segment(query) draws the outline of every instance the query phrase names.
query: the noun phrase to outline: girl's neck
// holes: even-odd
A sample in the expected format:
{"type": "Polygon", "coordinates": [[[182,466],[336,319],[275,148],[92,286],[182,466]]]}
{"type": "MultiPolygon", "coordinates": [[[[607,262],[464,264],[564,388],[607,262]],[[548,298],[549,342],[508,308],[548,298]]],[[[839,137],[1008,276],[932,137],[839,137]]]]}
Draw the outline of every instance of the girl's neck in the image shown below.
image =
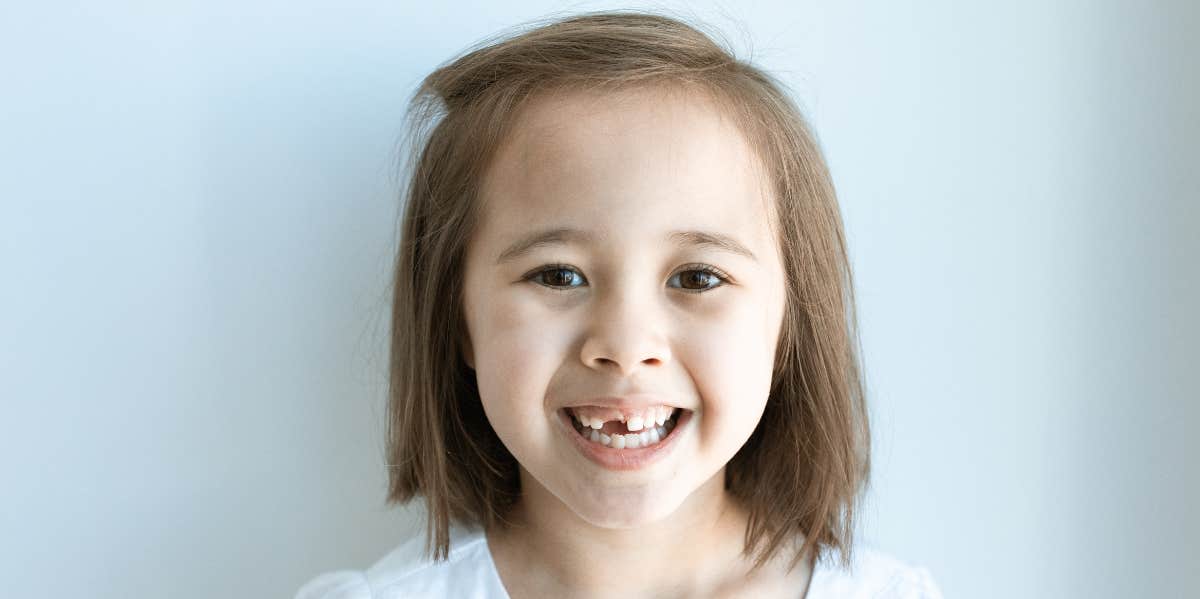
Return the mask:
{"type": "Polygon", "coordinates": [[[600,528],[590,525],[522,471],[522,497],[509,514],[510,527],[488,531],[488,545],[501,578],[512,599],[538,596],[611,597],[615,592],[625,597],[733,596],[735,590],[745,590],[751,557],[741,555],[748,515],[724,489],[724,469],[686,499],[670,517],[635,529],[600,528]]]}

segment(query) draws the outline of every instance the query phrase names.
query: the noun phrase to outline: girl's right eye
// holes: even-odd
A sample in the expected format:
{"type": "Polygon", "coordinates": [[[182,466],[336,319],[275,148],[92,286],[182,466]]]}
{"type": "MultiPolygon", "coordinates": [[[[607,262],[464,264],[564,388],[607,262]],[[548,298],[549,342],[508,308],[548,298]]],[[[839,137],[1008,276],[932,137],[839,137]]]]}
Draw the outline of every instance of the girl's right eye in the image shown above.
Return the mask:
{"type": "Polygon", "coordinates": [[[567,265],[550,265],[549,267],[534,272],[525,277],[525,280],[532,280],[555,291],[565,292],[575,288],[569,284],[572,279],[572,275],[578,275],[581,280],[583,278],[574,268],[567,265]]]}

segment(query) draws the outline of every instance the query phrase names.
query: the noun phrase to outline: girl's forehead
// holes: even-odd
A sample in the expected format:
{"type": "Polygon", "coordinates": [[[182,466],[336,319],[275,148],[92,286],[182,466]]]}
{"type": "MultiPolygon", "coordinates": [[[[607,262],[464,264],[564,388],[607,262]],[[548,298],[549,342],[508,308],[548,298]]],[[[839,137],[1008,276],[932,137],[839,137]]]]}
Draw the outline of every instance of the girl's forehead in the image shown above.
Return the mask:
{"type": "Polygon", "coordinates": [[[499,148],[497,162],[507,157],[511,166],[536,167],[542,164],[568,166],[571,160],[594,161],[626,148],[665,149],[676,144],[698,146],[708,149],[723,148],[732,156],[750,150],[741,132],[716,104],[704,95],[651,89],[634,88],[605,94],[580,91],[533,97],[515,117],[509,137],[499,148]]]}
{"type": "Polygon", "coordinates": [[[731,234],[760,235],[768,217],[770,188],[757,157],[733,122],[703,97],[633,91],[612,97],[582,94],[537,98],[518,115],[511,137],[502,144],[486,173],[481,192],[486,225],[499,232],[530,231],[537,224],[606,230],[612,233],[659,232],[669,229],[723,230],[731,234]]]}

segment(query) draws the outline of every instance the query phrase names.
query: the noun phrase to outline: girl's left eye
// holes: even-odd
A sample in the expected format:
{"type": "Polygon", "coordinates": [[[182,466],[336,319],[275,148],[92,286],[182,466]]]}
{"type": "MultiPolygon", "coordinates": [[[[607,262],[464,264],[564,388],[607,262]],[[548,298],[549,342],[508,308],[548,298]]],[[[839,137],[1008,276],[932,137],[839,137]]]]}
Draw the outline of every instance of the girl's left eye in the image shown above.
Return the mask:
{"type": "MultiPolygon", "coordinates": [[[[728,275],[716,268],[708,265],[694,264],[688,266],[672,275],[669,280],[680,278],[682,284],[696,284],[700,287],[680,287],[681,290],[691,293],[703,293],[723,285],[729,282],[728,275]]],[[[582,280],[582,275],[572,267],[567,265],[555,264],[535,271],[525,276],[523,280],[532,280],[555,291],[567,291],[583,285],[571,286],[570,281],[577,276],[582,280]]]]}

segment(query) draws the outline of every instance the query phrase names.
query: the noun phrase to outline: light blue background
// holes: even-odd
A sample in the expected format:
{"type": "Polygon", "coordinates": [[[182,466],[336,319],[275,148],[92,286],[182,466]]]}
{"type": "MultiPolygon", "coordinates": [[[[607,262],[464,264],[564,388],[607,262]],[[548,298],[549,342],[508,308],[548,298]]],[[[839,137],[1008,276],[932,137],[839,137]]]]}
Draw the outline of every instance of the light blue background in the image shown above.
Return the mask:
{"type": "MultiPolygon", "coordinates": [[[[0,576],[6,596],[166,597],[285,597],[319,571],[369,565],[415,528],[409,512],[385,509],[382,432],[388,288],[397,214],[395,156],[405,100],[423,75],[479,39],[547,13],[638,5],[602,2],[260,3],[7,3],[0,13],[0,388],[0,470],[0,576]]],[[[737,50],[791,84],[815,124],[841,196],[856,274],[876,446],[875,473],[860,536],[881,549],[932,570],[948,598],[1200,597],[1200,479],[1196,377],[1200,328],[1200,113],[1200,3],[1020,2],[825,2],[691,3],[692,13],[728,33],[737,50]]]]}

